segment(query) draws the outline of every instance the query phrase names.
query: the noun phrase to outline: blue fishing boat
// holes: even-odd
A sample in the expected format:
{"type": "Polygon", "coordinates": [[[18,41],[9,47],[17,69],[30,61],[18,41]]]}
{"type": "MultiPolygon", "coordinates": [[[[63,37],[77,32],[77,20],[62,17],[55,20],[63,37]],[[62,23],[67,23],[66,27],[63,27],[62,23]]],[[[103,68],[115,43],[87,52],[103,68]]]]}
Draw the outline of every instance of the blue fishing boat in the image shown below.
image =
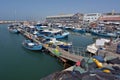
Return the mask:
{"type": "Polygon", "coordinates": [[[91,34],[103,37],[117,37],[117,34],[113,32],[108,32],[103,29],[98,28],[95,28],[91,29],[91,34]]]}
{"type": "Polygon", "coordinates": [[[73,48],[72,47],[71,43],[70,45],[68,44],[59,44],[58,46],[63,49],[66,50],[73,48]]]}
{"type": "Polygon", "coordinates": [[[71,33],[63,31],[60,29],[46,29],[42,31],[37,35],[40,36],[44,36],[44,38],[48,39],[52,38],[61,39],[66,37],[71,33]]]}
{"type": "Polygon", "coordinates": [[[25,48],[31,50],[41,50],[42,49],[42,45],[31,41],[32,40],[26,40],[22,43],[25,48]]]}
{"type": "Polygon", "coordinates": [[[117,34],[116,33],[106,32],[92,32],[92,34],[93,34],[104,37],[117,37],[117,34]]]}
{"type": "Polygon", "coordinates": [[[74,32],[85,33],[86,31],[86,29],[84,28],[74,28],[73,30],[74,32]]]}

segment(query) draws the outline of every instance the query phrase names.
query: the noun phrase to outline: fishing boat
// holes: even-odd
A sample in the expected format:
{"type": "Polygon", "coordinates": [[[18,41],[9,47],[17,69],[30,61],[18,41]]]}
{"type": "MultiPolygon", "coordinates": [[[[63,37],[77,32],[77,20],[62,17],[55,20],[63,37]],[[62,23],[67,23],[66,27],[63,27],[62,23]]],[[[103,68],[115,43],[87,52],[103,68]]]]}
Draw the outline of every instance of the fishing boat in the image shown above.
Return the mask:
{"type": "Polygon", "coordinates": [[[26,40],[22,43],[25,48],[31,50],[41,50],[42,49],[42,45],[31,41],[32,40],[26,40]]]}
{"type": "Polygon", "coordinates": [[[102,50],[105,49],[104,45],[106,44],[104,43],[109,43],[110,41],[110,40],[102,38],[101,39],[97,39],[95,43],[88,45],[86,50],[91,53],[94,54],[96,54],[98,50],[102,50]]]}
{"type": "Polygon", "coordinates": [[[58,23],[57,28],[61,29],[64,29],[64,25],[60,24],[59,25],[58,23]]]}
{"type": "Polygon", "coordinates": [[[72,30],[74,28],[71,26],[64,26],[64,29],[67,30],[72,30]]]}
{"type": "Polygon", "coordinates": [[[66,37],[71,33],[63,31],[60,29],[46,29],[42,31],[37,35],[40,36],[44,36],[44,38],[48,39],[52,38],[61,39],[66,37]]]}
{"type": "Polygon", "coordinates": [[[90,30],[91,34],[96,35],[103,35],[99,33],[104,33],[105,32],[103,28],[101,27],[96,27],[94,28],[93,28],[90,30]]]}
{"type": "Polygon", "coordinates": [[[18,25],[10,25],[9,27],[8,25],[8,30],[13,33],[19,33],[19,31],[17,29],[18,25]]]}
{"type": "Polygon", "coordinates": [[[56,40],[55,38],[50,38],[52,39],[47,39],[46,38],[45,43],[50,44],[52,44],[58,46],[63,49],[67,50],[71,48],[72,46],[72,44],[70,43],[68,43],[56,40]]]}
{"type": "Polygon", "coordinates": [[[41,31],[48,28],[48,26],[35,26],[36,30],[41,31]]]}
{"type": "Polygon", "coordinates": [[[86,31],[86,29],[84,28],[74,28],[73,30],[74,32],[85,33],[86,31]]]}
{"type": "Polygon", "coordinates": [[[95,28],[91,29],[91,34],[104,37],[117,37],[117,34],[114,32],[108,32],[103,29],[98,28],[95,28]]]}

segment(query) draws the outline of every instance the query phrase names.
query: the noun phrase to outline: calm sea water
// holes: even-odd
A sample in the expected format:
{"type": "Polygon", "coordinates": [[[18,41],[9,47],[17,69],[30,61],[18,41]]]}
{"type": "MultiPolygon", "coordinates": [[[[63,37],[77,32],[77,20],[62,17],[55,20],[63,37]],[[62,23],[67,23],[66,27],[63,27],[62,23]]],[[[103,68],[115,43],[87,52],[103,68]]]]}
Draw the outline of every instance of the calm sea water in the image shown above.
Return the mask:
{"type": "MultiPolygon", "coordinates": [[[[18,34],[14,34],[9,32],[7,28],[9,26],[6,24],[0,24],[0,80],[39,80],[44,77],[54,72],[58,71],[63,70],[63,65],[61,65],[59,61],[55,58],[51,56],[48,54],[43,53],[39,51],[30,51],[22,47],[22,42],[25,38],[22,35],[18,34]]],[[[93,43],[93,39],[94,37],[90,35],[71,34],[68,38],[64,40],[67,41],[72,42],[74,46],[79,47],[85,47],[89,44],[93,43]]]]}
{"type": "Polygon", "coordinates": [[[22,47],[22,44],[21,44],[24,39],[24,37],[22,35],[18,34],[13,34],[8,31],[7,26],[9,26],[5,24],[1,24],[0,27],[0,80],[40,80],[40,78],[44,77],[56,71],[62,70],[63,68],[63,66],[53,57],[47,54],[43,53],[42,53],[39,51],[36,52],[27,50],[22,47]]]}

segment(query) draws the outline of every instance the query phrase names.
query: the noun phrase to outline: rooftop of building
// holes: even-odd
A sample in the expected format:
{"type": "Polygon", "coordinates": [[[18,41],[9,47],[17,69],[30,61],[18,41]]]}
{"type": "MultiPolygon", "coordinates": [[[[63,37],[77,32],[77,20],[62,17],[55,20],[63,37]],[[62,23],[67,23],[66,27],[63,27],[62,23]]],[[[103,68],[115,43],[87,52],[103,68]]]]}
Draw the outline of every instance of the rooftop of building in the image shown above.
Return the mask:
{"type": "Polygon", "coordinates": [[[58,15],[52,16],[47,16],[47,18],[56,17],[70,17],[76,15],[74,14],[62,14],[58,15]]]}
{"type": "Polygon", "coordinates": [[[109,20],[116,21],[120,21],[120,15],[104,15],[100,17],[99,20],[109,20]]]}

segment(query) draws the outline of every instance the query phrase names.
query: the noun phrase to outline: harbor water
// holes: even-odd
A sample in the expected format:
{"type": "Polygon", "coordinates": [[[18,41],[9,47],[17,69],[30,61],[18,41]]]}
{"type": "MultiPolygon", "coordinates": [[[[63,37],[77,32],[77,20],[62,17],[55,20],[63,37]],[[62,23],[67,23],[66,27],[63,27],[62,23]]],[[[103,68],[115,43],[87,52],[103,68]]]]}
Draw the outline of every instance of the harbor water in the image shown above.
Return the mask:
{"type": "MultiPolygon", "coordinates": [[[[16,34],[10,33],[8,29],[7,30],[8,24],[0,24],[0,80],[39,80],[44,77],[48,75],[57,71],[59,71],[63,70],[63,65],[55,58],[46,53],[44,53],[40,51],[31,51],[26,49],[22,46],[22,42],[25,38],[20,34],[16,34]]],[[[84,48],[88,45],[94,42],[94,37],[90,35],[84,35],[86,34],[81,35],[78,33],[72,33],[71,31],[71,35],[67,37],[69,38],[64,40],[65,41],[72,42],[73,46],[80,47],[84,47],[84,48]]]]}

